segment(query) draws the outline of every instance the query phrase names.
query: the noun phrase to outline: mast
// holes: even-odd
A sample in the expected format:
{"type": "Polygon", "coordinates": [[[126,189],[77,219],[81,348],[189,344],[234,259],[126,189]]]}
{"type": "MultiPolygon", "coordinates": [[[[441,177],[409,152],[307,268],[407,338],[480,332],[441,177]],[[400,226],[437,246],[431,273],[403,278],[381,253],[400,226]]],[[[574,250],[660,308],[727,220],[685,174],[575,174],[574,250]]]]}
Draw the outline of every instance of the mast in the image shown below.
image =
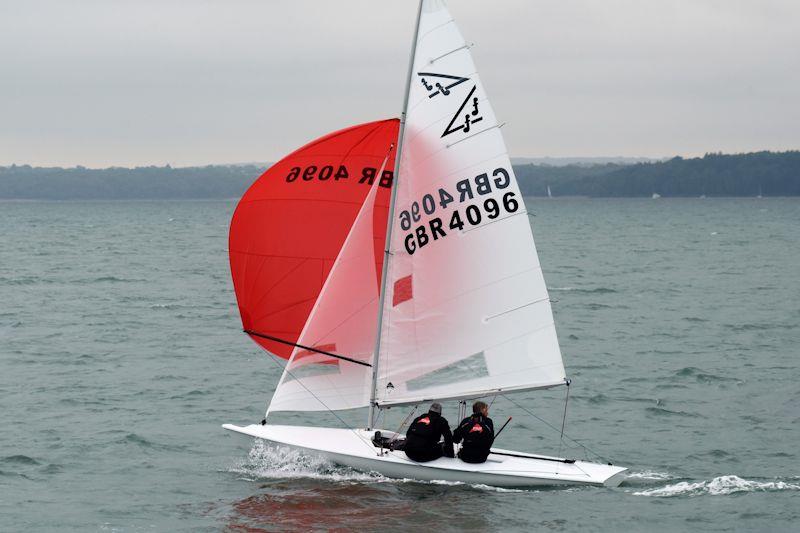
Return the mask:
{"type": "Polygon", "coordinates": [[[396,199],[401,158],[403,145],[406,117],[410,93],[410,87],[414,64],[422,8],[424,0],[420,0],[418,10],[408,67],[403,106],[400,118],[397,153],[395,160],[393,181],[391,191],[382,270],[381,287],[378,306],[378,313],[376,343],[372,363],[372,379],[370,401],[367,425],[367,430],[372,429],[374,424],[378,373],[378,363],[380,351],[385,299],[387,285],[388,267],[390,256],[391,240],[396,199]]]}

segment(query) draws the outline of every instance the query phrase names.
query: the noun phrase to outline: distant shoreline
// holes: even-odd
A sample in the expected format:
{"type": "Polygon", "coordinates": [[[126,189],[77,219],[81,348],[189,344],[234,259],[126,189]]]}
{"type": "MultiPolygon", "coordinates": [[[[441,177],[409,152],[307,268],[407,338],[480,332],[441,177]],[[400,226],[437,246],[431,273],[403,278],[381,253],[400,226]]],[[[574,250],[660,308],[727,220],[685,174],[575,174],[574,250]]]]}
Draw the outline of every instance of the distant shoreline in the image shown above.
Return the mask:
{"type": "MultiPolygon", "coordinates": [[[[523,196],[533,198],[548,197],[633,198],[649,198],[655,195],[661,198],[680,198],[786,197],[800,196],[800,150],[782,152],[756,152],[744,154],[707,154],[701,158],[684,159],[679,157],[661,161],[634,162],[626,161],[553,165],[540,163],[513,164],[523,196]]],[[[13,166],[0,168],[0,200],[219,200],[239,198],[256,178],[264,172],[266,165],[228,165],[174,168],[168,165],[130,168],[113,167],[105,169],[13,166]]]]}
{"type": "MultiPolygon", "coordinates": [[[[668,201],[685,200],[711,201],[722,200],[797,200],[800,195],[782,196],[717,196],[707,197],[681,196],[663,197],[655,199],[641,196],[618,196],[614,197],[606,196],[564,196],[552,197],[523,195],[524,200],[549,201],[581,200],[600,201],[617,200],[626,201],[651,201],[656,202],[662,200],[668,201]]],[[[106,198],[78,199],[74,198],[66,199],[33,199],[11,198],[0,198],[0,204],[28,203],[32,204],[45,203],[74,203],[78,204],[91,203],[173,203],[177,202],[198,203],[228,202],[233,203],[238,202],[240,197],[230,198],[106,198]]]]}

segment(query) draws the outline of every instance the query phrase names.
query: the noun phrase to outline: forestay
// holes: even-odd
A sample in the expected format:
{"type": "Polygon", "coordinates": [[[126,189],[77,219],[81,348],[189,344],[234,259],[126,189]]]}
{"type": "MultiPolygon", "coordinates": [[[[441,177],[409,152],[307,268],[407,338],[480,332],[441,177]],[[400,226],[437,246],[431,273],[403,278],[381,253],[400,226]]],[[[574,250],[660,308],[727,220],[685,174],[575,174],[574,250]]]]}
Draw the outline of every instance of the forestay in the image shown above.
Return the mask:
{"type": "Polygon", "coordinates": [[[382,406],[412,403],[432,399],[465,398],[507,391],[547,387],[564,383],[565,374],[550,305],[526,211],[497,120],[476,71],[468,46],[442,1],[426,0],[422,7],[398,177],[382,331],[378,366],[377,403],[382,406]]]}

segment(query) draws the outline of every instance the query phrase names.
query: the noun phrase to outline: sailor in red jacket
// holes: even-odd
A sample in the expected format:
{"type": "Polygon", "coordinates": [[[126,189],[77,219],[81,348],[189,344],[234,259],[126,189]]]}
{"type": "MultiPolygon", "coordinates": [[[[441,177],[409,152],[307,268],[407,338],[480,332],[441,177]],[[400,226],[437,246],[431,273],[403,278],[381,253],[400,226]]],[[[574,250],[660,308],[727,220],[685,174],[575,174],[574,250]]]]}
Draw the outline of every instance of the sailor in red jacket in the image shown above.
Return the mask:
{"type": "Polygon", "coordinates": [[[489,455],[494,438],[493,422],[488,416],[488,405],[484,402],[478,401],[473,404],[473,414],[462,421],[454,432],[453,439],[455,444],[464,441],[458,455],[464,462],[473,463],[484,463],[489,455]]]}
{"type": "Polygon", "coordinates": [[[428,412],[414,419],[407,432],[404,450],[408,458],[418,462],[425,462],[434,460],[444,456],[454,458],[452,434],[446,419],[441,416],[442,406],[438,403],[432,403],[428,412]],[[439,442],[443,437],[444,443],[439,442]]]}

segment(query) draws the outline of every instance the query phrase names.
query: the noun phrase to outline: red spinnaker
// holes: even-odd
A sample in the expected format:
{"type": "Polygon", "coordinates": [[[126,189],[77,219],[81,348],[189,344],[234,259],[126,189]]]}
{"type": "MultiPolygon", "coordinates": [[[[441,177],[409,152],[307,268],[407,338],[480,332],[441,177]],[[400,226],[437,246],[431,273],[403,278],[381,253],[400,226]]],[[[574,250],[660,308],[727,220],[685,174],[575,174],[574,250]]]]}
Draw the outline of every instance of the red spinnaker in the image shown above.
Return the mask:
{"type": "Polygon", "coordinates": [[[324,283],[373,182],[380,180],[374,220],[375,248],[378,278],[380,273],[394,163],[394,151],[390,152],[397,141],[399,125],[397,118],[355,126],[332,133],[306,145],[272,166],[252,184],[242,197],[232,217],[229,238],[229,252],[233,281],[243,327],[260,346],[282,358],[289,358],[297,341],[324,283]],[[388,154],[389,158],[382,176],[377,175],[388,154]],[[285,343],[267,339],[258,335],[282,339],[285,343]]]}

